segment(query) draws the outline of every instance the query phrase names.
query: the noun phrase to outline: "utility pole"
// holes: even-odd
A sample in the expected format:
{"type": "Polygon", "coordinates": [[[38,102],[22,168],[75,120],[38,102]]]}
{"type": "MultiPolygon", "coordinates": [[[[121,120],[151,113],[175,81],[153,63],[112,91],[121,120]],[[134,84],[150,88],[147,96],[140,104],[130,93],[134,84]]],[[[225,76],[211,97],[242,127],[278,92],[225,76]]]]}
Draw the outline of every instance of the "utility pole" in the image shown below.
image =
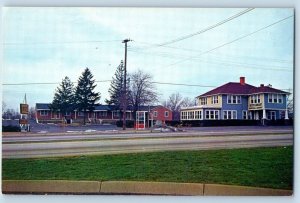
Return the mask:
{"type": "Polygon", "coordinates": [[[130,39],[126,39],[121,42],[124,43],[125,43],[125,52],[124,69],[124,82],[123,99],[123,130],[126,130],[126,118],[127,102],[127,89],[126,84],[127,80],[126,78],[127,72],[126,68],[127,62],[127,42],[131,41],[130,39]]]}

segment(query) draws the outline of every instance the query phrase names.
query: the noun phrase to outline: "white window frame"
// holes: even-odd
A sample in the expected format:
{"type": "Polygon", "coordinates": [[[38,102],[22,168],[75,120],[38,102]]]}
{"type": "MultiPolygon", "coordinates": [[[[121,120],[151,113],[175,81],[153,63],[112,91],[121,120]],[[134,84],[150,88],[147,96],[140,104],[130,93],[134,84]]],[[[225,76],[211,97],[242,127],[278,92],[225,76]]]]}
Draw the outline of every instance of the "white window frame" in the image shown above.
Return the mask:
{"type": "Polygon", "coordinates": [[[165,111],[164,114],[165,117],[169,117],[169,112],[167,111],[165,111]]]}
{"type": "Polygon", "coordinates": [[[237,118],[237,110],[223,110],[223,119],[226,120],[236,120],[237,118]]]}
{"type": "Polygon", "coordinates": [[[212,104],[218,104],[219,103],[218,100],[218,95],[214,95],[216,96],[212,96],[212,104]]]}
{"type": "Polygon", "coordinates": [[[249,112],[247,110],[243,110],[242,113],[243,120],[249,120],[249,112]]]}
{"type": "Polygon", "coordinates": [[[83,111],[79,111],[78,114],[78,116],[84,116],[84,112],[83,111]]]}
{"type": "Polygon", "coordinates": [[[99,111],[99,115],[98,113],[99,117],[107,117],[107,111],[99,111]]]}
{"type": "Polygon", "coordinates": [[[48,116],[48,110],[40,110],[40,116],[48,116]]]}
{"type": "Polygon", "coordinates": [[[242,100],[241,95],[227,95],[227,104],[241,104],[242,102],[242,100]],[[234,101],[236,102],[233,102],[234,101]]]}
{"type": "Polygon", "coordinates": [[[219,110],[205,110],[205,119],[208,120],[219,120],[219,110]]]}
{"type": "Polygon", "coordinates": [[[281,104],[283,103],[283,95],[281,94],[268,94],[268,103],[272,103],[281,104]]]}
{"type": "Polygon", "coordinates": [[[200,98],[200,104],[203,105],[207,105],[207,97],[203,97],[205,98],[200,98]]]}
{"type": "Polygon", "coordinates": [[[113,117],[120,117],[120,112],[118,111],[113,111],[113,117]]]}
{"type": "Polygon", "coordinates": [[[153,114],[154,117],[157,117],[158,114],[157,111],[154,111],[153,114]]]}
{"type": "Polygon", "coordinates": [[[260,94],[254,94],[250,96],[250,103],[253,104],[260,104],[261,103],[261,99],[260,94]]]}
{"type": "Polygon", "coordinates": [[[267,114],[267,119],[270,120],[276,120],[276,111],[268,111],[267,114]],[[273,118],[275,119],[272,119],[273,118]]]}

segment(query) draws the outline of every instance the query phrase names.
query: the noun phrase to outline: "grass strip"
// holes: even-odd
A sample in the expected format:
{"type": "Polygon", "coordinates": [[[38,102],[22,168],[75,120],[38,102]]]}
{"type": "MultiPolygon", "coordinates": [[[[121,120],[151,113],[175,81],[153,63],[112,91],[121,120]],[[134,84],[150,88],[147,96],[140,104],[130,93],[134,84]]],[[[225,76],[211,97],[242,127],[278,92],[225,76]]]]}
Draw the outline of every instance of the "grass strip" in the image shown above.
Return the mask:
{"type": "Polygon", "coordinates": [[[293,183],[293,146],[289,147],[256,148],[242,149],[235,149],[200,151],[180,151],[126,154],[110,155],[82,156],[58,158],[18,159],[2,159],[2,176],[3,180],[100,180],[105,181],[109,180],[124,181],[155,181],[203,183],[213,183],[239,185],[283,189],[292,189],[293,183]]]}

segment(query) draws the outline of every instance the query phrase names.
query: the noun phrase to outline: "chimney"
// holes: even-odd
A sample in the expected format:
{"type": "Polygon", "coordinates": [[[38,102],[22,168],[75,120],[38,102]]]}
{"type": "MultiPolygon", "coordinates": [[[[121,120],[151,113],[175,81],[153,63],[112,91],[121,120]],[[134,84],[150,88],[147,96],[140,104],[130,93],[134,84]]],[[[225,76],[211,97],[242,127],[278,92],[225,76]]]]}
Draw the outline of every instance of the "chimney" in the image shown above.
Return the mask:
{"type": "Polygon", "coordinates": [[[264,87],[264,84],[260,84],[260,87],[264,87]]]}
{"type": "Polygon", "coordinates": [[[245,77],[240,77],[240,83],[241,85],[245,85],[245,77]]]}

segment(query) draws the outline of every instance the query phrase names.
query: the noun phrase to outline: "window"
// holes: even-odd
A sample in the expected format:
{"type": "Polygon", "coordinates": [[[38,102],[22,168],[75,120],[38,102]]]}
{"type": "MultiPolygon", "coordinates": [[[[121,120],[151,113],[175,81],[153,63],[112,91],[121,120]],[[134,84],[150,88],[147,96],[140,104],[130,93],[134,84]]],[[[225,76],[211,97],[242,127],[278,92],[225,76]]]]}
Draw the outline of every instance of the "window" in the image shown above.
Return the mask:
{"type": "Polygon", "coordinates": [[[126,112],[126,119],[131,119],[131,112],[126,112]]]}
{"type": "Polygon", "coordinates": [[[212,99],[212,104],[217,104],[218,102],[218,96],[216,95],[217,96],[213,96],[212,99]]]}
{"type": "Polygon", "coordinates": [[[154,117],[157,117],[157,111],[154,111],[154,115],[153,113],[154,117]]]}
{"type": "Polygon", "coordinates": [[[260,95],[256,94],[255,95],[251,95],[251,104],[254,104],[261,103],[260,95]]]}
{"type": "Polygon", "coordinates": [[[119,117],[119,111],[114,111],[113,113],[113,117],[119,117]]]}
{"type": "Polygon", "coordinates": [[[283,95],[281,94],[279,95],[278,96],[278,103],[283,103],[283,95]]]}
{"type": "Polygon", "coordinates": [[[248,116],[248,111],[243,110],[243,120],[245,120],[249,119],[248,116]]]}
{"type": "Polygon", "coordinates": [[[227,103],[230,104],[241,104],[241,96],[237,95],[227,95],[227,103]]]}
{"type": "Polygon", "coordinates": [[[267,114],[267,118],[270,120],[276,120],[276,112],[274,111],[268,111],[267,114]]]}
{"type": "Polygon", "coordinates": [[[71,112],[65,112],[65,116],[70,116],[71,114],[71,112]]]}
{"type": "Polygon", "coordinates": [[[107,117],[107,111],[101,111],[99,112],[98,113],[99,117],[107,117]]]}
{"type": "Polygon", "coordinates": [[[202,111],[195,111],[195,119],[200,119],[200,112],[202,111]]]}
{"type": "Polygon", "coordinates": [[[205,97],[206,98],[202,98],[200,99],[201,105],[207,105],[207,98],[205,97]]]}
{"type": "Polygon", "coordinates": [[[229,119],[237,119],[237,111],[235,110],[224,110],[223,113],[223,119],[226,119],[224,120],[229,119]]]}
{"type": "Polygon", "coordinates": [[[41,116],[47,116],[48,115],[48,111],[46,110],[41,110],[40,113],[41,116]]]}
{"type": "Polygon", "coordinates": [[[188,113],[188,112],[183,111],[182,113],[181,111],[181,116],[182,120],[187,120],[188,118],[187,119],[188,113]]]}
{"type": "Polygon", "coordinates": [[[205,113],[205,118],[208,119],[212,120],[219,119],[219,111],[217,110],[206,110],[205,113]]]}
{"type": "Polygon", "coordinates": [[[283,95],[281,94],[268,94],[268,102],[271,103],[283,103],[283,95]]]}
{"type": "Polygon", "coordinates": [[[78,112],[78,116],[84,116],[84,112],[80,112],[82,111],[78,112]]]}
{"type": "Polygon", "coordinates": [[[165,111],[165,117],[169,117],[169,112],[167,111],[165,111]]]}

